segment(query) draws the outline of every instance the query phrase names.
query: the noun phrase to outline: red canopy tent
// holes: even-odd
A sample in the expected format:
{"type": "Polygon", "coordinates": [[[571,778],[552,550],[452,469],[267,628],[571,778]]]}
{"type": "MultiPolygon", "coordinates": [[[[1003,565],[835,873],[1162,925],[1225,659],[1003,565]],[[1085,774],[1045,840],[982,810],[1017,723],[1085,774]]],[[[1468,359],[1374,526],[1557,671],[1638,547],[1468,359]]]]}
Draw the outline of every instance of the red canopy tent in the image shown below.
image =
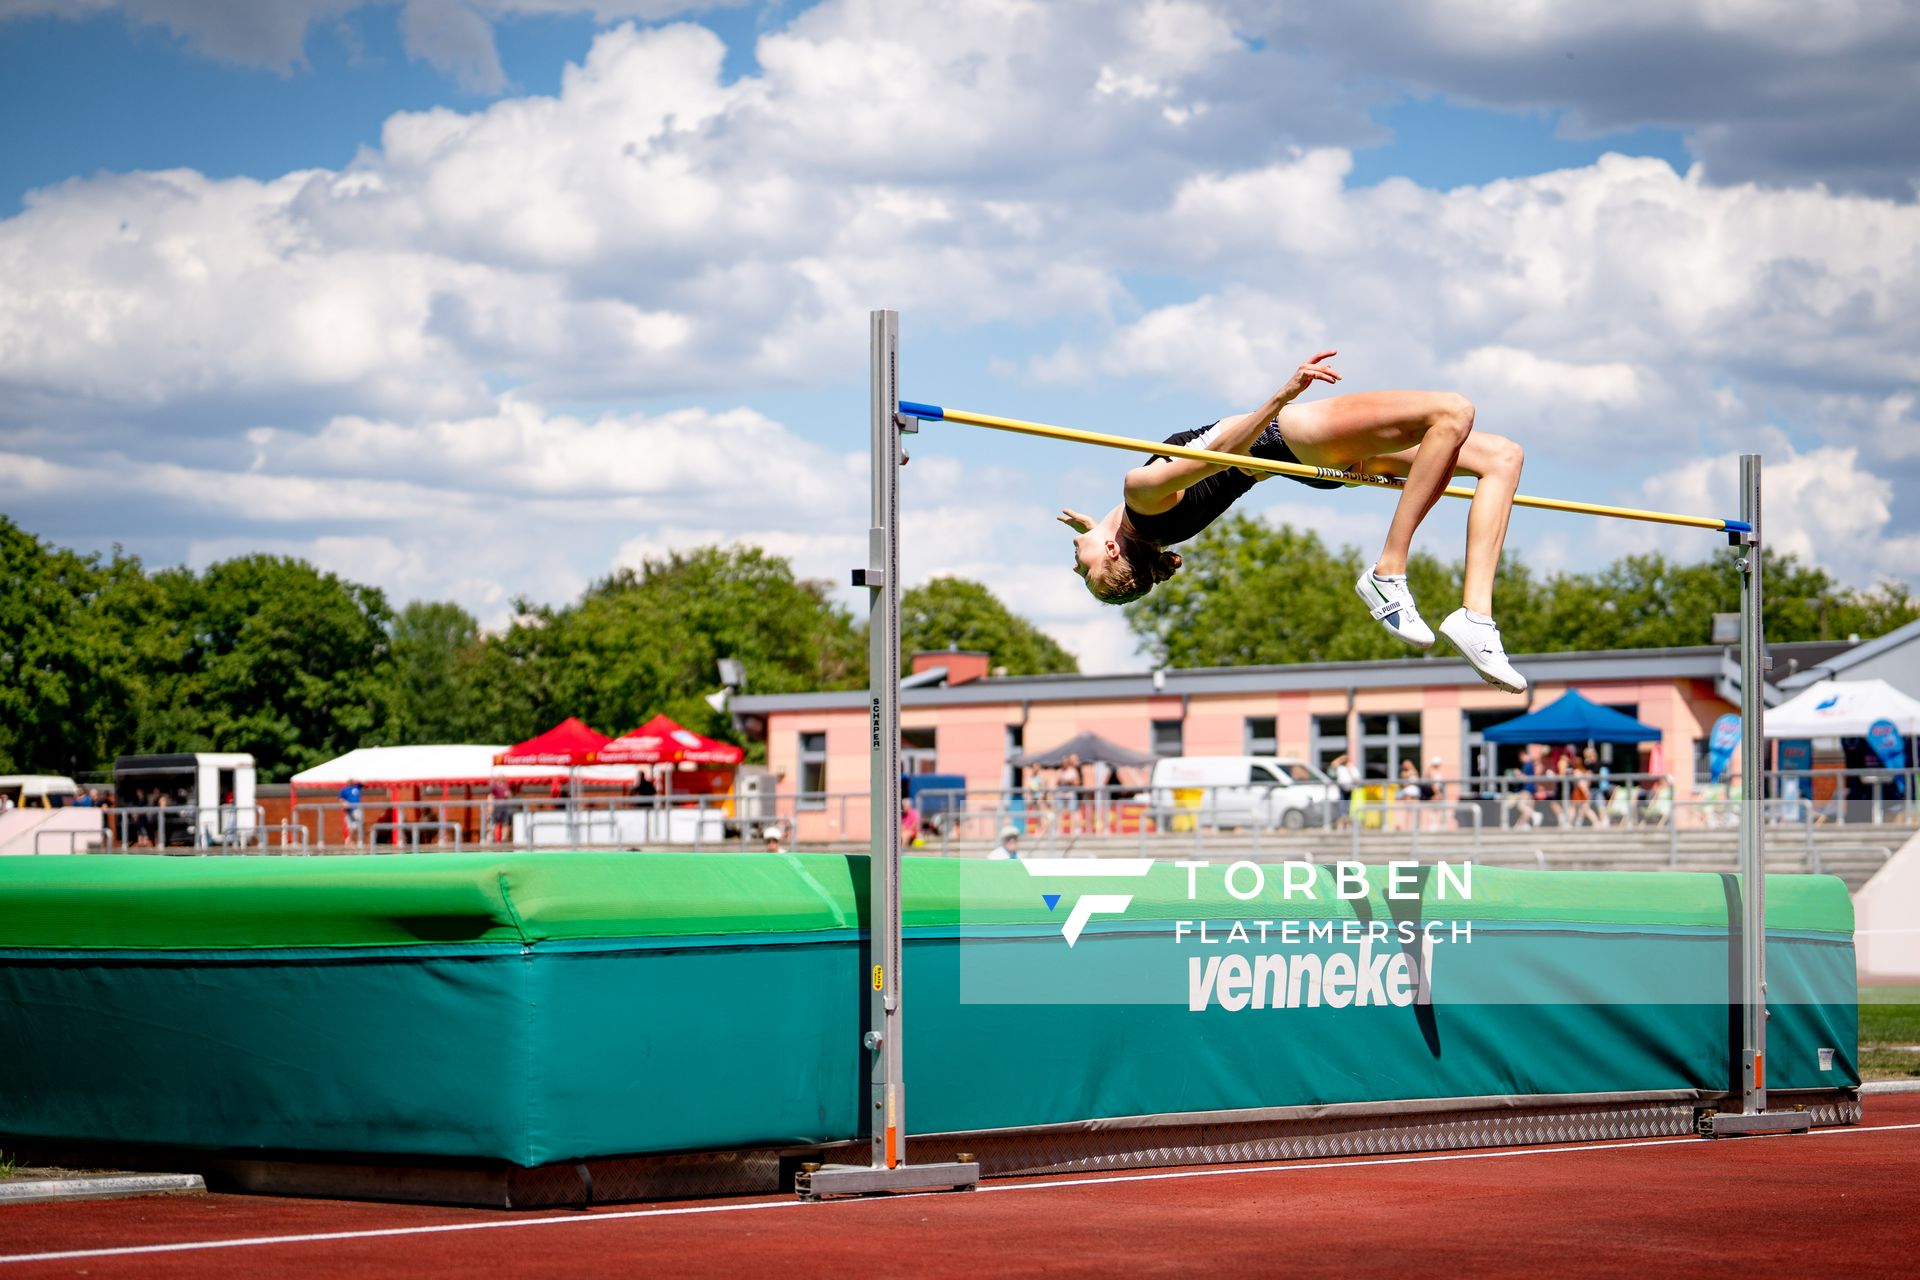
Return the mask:
{"type": "Polygon", "coordinates": [[[547,731],[512,747],[494,757],[495,765],[561,765],[573,768],[596,763],[596,753],[612,740],[573,717],[569,717],[547,731]]]}
{"type": "Polygon", "coordinates": [[[607,743],[596,754],[597,763],[606,764],[677,764],[738,765],[744,758],[743,748],[708,738],[685,728],[665,715],[660,713],[638,728],[607,743]]]}

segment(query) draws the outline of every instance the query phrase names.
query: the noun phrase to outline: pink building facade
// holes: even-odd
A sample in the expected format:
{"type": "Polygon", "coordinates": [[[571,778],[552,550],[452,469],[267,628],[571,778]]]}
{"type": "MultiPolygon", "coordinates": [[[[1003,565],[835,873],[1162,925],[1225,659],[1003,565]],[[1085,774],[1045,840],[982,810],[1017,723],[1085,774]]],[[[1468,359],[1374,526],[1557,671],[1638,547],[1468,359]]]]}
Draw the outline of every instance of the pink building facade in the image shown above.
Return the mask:
{"type": "MultiPolygon", "coordinates": [[[[1496,750],[1479,739],[1480,730],[1551,702],[1571,688],[1644,721],[1664,735],[1656,754],[1634,746],[1612,748],[1610,766],[1618,774],[1651,768],[1672,778],[1677,795],[1691,795],[1704,742],[1716,717],[1737,707],[1738,692],[1723,648],[1697,648],[1528,656],[1523,666],[1535,684],[1528,698],[1516,698],[1486,686],[1458,659],[1433,659],[1167,671],[1149,674],[991,678],[980,655],[920,655],[902,698],[902,737],[908,771],[960,775],[970,790],[991,791],[1019,785],[1012,760],[1022,752],[1046,749],[1089,729],[1123,746],[1162,755],[1281,755],[1307,759],[1324,766],[1343,751],[1361,766],[1368,781],[1391,777],[1409,757],[1425,773],[1435,759],[1448,779],[1504,772],[1519,749],[1496,750]]],[[[800,792],[795,837],[807,841],[861,840],[868,832],[869,712],[864,691],[739,697],[732,708],[750,733],[763,733],[781,794],[800,792]]]]}

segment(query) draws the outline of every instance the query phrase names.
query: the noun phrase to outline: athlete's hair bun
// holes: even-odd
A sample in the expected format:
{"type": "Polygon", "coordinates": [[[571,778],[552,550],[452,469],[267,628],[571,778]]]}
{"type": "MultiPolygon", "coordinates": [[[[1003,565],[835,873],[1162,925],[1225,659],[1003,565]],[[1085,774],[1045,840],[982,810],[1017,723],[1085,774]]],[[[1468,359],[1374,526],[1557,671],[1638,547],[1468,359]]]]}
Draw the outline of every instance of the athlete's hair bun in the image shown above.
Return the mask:
{"type": "Polygon", "coordinates": [[[1112,604],[1123,604],[1144,596],[1157,584],[1171,578],[1184,562],[1179,554],[1165,550],[1142,536],[1124,518],[1115,534],[1115,543],[1120,553],[1113,565],[1097,580],[1091,576],[1087,583],[1097,598],[1112,604]]]}

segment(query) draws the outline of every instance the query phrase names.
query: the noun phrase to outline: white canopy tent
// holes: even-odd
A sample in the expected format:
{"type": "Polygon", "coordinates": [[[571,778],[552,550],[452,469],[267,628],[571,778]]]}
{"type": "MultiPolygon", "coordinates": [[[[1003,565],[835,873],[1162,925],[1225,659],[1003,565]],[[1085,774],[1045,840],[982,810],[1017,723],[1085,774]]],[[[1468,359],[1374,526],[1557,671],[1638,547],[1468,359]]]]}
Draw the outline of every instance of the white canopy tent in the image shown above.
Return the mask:
{"type": "MultiPolygon", "coordinates": [[[[353,780],[378,791],[407,787],[488,787],[495,778],[515,783],[569,779],[576,775],[580,783],[631,789],[645,765],[597,765],[574,768],[564,765],[497,766],[492,759],[509,748],[499,745],[453,744],[358,749],[293,776],[291,781],[297,803],[304,789],[311,805],[315,791],[328,796],[353,780]]],[[[570,848],[605,846],[638,848],[657,843],[721,844],[726,838],[726,816],[719,807],[673,808],[662,799],[639,807],[578,807],[582,802],[570,795],[564,809],[515,808],[511,814],[513,844],[570,848]]],[[[446,800],[429,799],[413,803],[446,814],[446,800]]]]}
{"type": "Polygon", "coordinates": [[[1920,735],[1920,703],[1881,679],[1845,681],[1828,680],[1815,683],[1789,701],[1766,711],[1764,723],[1767,738],[1832,738],[1865,736],[1872,725],[1884,719],[1892,722],[1901,736],[1920,735]]]}

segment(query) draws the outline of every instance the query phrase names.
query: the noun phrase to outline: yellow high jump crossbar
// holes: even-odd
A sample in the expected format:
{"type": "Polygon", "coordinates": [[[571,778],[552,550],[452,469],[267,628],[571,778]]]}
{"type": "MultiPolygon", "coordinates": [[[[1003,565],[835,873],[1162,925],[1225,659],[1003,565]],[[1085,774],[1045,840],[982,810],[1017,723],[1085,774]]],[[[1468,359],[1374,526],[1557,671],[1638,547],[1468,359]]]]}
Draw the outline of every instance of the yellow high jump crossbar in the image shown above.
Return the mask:
{"type": "MultiPolygon", "coordinates": [[[[903,400],[898,409],[905,416],[931,421],[945,421],[1122,450],[1167,456],[1279,475],[1335,481],[1350,486],[1401,488],[1404,478],[1385,474],[1367,475],[1243,455],[1192,448],[903,400]]],[[[1519,506],[1736,533],[1752,532],[1749,523],[1736,519],[1697,516],[1568,500],[1516,495],[1512,503],[1519,506]]],[[[1455,485],[1443,490],[1447,496],[1471,500],[1474,489],[1455,485]]]]}

